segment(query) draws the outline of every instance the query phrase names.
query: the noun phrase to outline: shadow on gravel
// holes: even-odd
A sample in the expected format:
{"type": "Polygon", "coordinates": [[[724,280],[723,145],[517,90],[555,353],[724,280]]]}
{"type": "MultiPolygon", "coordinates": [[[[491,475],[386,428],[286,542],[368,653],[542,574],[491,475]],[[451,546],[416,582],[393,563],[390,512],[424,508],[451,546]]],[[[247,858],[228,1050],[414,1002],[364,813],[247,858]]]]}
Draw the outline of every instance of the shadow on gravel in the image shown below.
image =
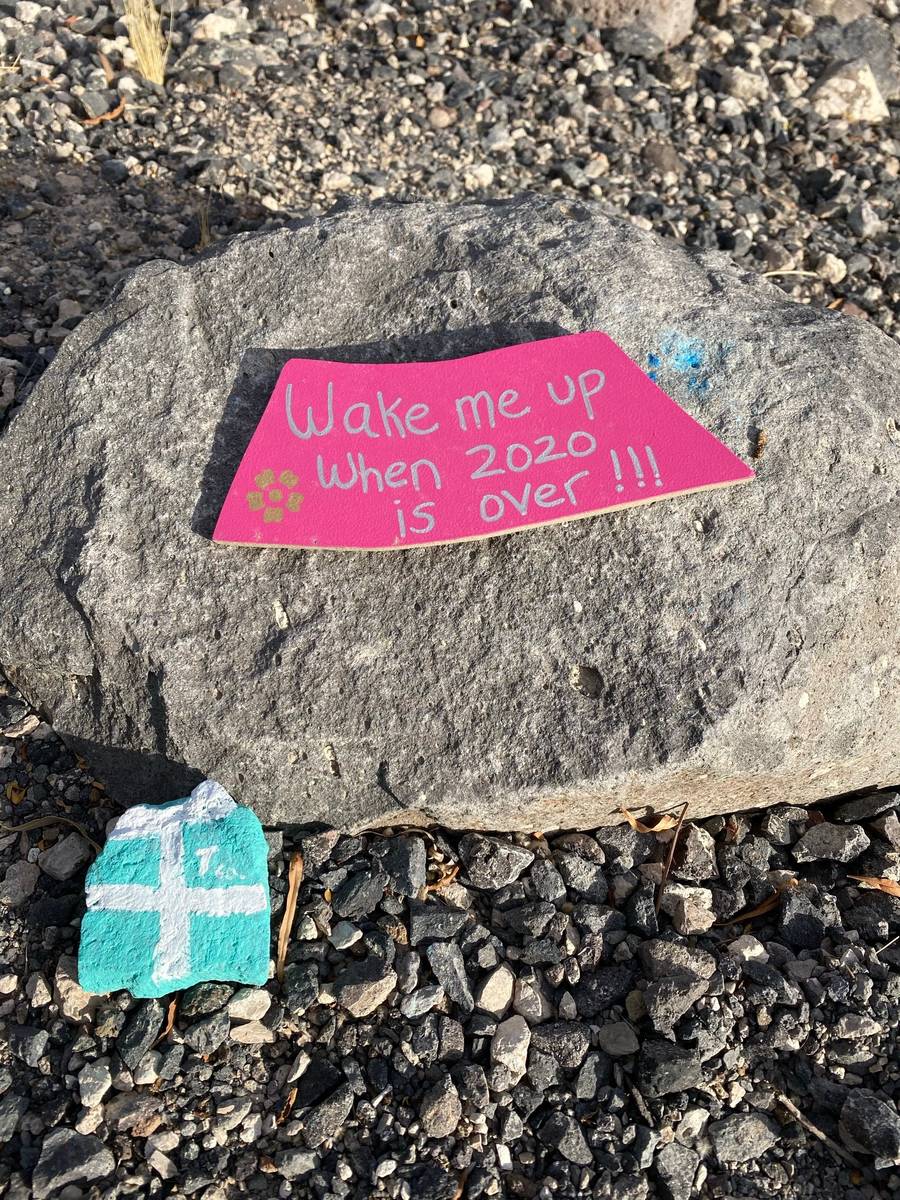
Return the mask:
{"type": "Polygon", "coordinates": [[[209,540],[233,478],[265,408],[281,370],[289,359],[298,357],[370,364],[375,363],[413,361],[440,361],[556,336],[571,332],[558,324],[546,322],[526,322],[516,324],[500,323],[452,330],[442,329],[420,335],[327,347],[280,349],[251,348],[245,351],[229,394],[224,400],[222,413],[213,438],[210,456],[202,478],[199,497],[192,516],[191,527],[195,533],[209,540]]]}
{"type": "Polygon", "coordinates": [[[114,173],[115,159],[89,166],[45,161],[34,150],[10,155],[0,168],[0,281],[7,289],[0,311],[0,430],[11,407],[23,403],[69,333],[82,319],[105,303],[117,283],[136,267],[160,257],[185,266],[221,240],[236,233],[255,230],[274,217],[251,197],[228,197],[197,185],[189,176],[159,180],[129,174],[123,165],[114,173]]]}
{"type": "MultiPolygon", "coordinates": [[[[207,777],[202,771],[157,753],[135,751],[82,738],[63,731],[56,730],[65,745],[83,758],[88,765],[92,776],[107,787],[111,796],[131,795],[130,803],[148,803],[185,796],[207,777]]],[[[129,806],[111,801],[117,809],[129,806]]]]}

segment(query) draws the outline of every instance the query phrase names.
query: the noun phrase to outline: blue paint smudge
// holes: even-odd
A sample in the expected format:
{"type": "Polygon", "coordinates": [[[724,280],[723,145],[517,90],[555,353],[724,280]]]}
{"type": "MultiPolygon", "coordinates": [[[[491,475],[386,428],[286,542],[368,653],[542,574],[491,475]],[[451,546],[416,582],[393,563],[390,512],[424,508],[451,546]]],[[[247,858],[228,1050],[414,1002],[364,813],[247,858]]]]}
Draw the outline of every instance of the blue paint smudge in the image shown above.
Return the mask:
{"type": "Polygon", "coordinates": [[[655,382],[659,382],[660,376],[670,372],[684,377],[689,393],[701,395],[709,391],[714,374],[724,367],[725,360],[731,347],[721,342],[712,353],[702,339],[689,337],[676,330],[669,330],[662,336],[658,351],[647,353],[648,377],[655,382]]]}

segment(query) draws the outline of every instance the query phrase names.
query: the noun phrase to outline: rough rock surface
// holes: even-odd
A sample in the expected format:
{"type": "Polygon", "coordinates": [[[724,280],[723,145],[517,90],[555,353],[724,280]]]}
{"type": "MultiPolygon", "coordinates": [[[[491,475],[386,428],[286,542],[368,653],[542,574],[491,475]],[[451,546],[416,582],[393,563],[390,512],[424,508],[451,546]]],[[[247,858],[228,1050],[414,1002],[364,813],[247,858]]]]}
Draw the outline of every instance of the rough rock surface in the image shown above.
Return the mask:
{"type": "Polygon", "coordinates": [[[852,122],[878,122],[888,119],[890,114],[871,67],[866,60],[861,59],[843,64],[838,64],[826,72],[811,91],[811,102],[816,112],[825,119],[837,118],[852,122]]]}
{"type": "Polygon", "coordinates": [[[695,16],[695,0],[542,0],[543,6],[558,15],[570,15],[582,17],[600,28],[617,28],[635,26],[648,30],[659,38],[667,46],[675,46],[689,36],[695,16]]]}
{"type": "Polygon", "coordinates": [[[80,1134],[68,1128],[59,1128],[48,1135],[43,1142],[40,1156],[34,1171],[32,1189],[35,1200],[41,1200],[68,1184],[86,1183],[111,1174],[115,1167],[115,1160],[110,1150],[95,1136],[80,1134]]]}
{"type": "Polygon", "coordinates": [[[897,345],[864,323],[797,305],[720,255],[696,255],[610,219],[588,204],[532,198],[451,209],[425,204],[361,209],[262,235],[236,237],[188,269],[158,261],[133,274],[104,309],[81,323],[0,441],[0,559],[16,600],[0,607],[0,662],[123,800],[170,798],[209,774],[271,821],[328,818],[349,827],[425,813],[456,827],[542,829],[602,824],[618,807],[691,801],[692,816],[774,802],[803,803],[898,777],[898,518],[897,345]],[[372,361],[461,355],[544,335],[603,328],[642,366],[679,337],[706,365],[683,374],[665,358],[658,382],[739,455],[759,454],[754,483],[480,543],[382,555],[309,553],[212,546],[208,536],[235,466],[285,357],[297,353],[372,361]],[[597,681],[588,694],[570,685],[574,667],[597,681]]]}

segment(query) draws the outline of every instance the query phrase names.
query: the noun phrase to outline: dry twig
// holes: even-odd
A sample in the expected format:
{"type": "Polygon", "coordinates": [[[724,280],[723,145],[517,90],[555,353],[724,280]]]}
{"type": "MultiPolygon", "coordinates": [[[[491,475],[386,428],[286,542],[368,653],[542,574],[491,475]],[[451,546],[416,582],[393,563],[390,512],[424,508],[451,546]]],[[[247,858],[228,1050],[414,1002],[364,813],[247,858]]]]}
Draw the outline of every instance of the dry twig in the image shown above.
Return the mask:
{"type": "Polygon", "coordinates": [[[629,1079],[628,1084],[629,1090],[636,1107],[642,1118],[649,1127],[653,1128],[655,1124],[654,1118],[647,1107],[642,1095],[629,1079]]]}
{"type": "Polygon", "coordinates": [[[295,914],[299,890],[302,883],[304,871],[304,861],[301,851],[297,850],[292,856],[288,874],[288,888],[283,915],[279,932],[276,963],[276,973],[278,981],[283,983],[286,956],[295,914]]]}
{"type": "Polygon", "coordinates": [[[775,1097],[778,1103],[783,1107],[810,1133],[825,1144],[835,1154],[857,1170],[861,1170],[861,1164],[854,1156],[827,1135],[803,1114],[799,1109],[787,1096],[780,1092],[776,1092],[775,1097]]]}

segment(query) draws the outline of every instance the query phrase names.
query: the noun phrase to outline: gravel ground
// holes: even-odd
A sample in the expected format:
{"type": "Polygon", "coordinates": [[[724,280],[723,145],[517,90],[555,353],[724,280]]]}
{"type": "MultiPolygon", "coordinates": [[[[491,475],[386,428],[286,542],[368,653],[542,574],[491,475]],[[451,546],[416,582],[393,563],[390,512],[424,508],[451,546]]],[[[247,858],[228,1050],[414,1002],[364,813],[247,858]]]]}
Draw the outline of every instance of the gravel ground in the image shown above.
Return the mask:
{"type": "MultiPolygon", "coordinates": [[[[673,832],[614,831],[495,839],[420,831],[347,838],[327,830],[270,832],[276,932],[292,854],[301,851],[306,868],[285,981],[257,990],[204,984],[165,1003],[86,997],[71,977],[90,843],[59,821],[0,836],[0,1196],[120,1196],[483,1197],[769,1197],[868,1200],[900,1193],[900,974],[900,898],[860,887],[851,875],[900,878],[898,796],[887,793],[825,807],[686,823],[658,919],[653,908],[673,832]]],[[[782,271],[781,284],[805,302],[839,308],[898,337],[900,125],[897,0],[810,0],[809,4],[702,3],[694,36],[669,54],[631,31],[605,39],[582,23],[547,20],[527,2],[319,4],[261,0],[251,8],[176,5],[172,61],[165,90],[140,81],[120,18],[104,3],[0,1],[0,414],[23,400],[66,336],[132,266],[158,256],[184,262],[227,234],[364,200],[504,196],[528,188],[594,197],[610,211],[688,243],[725,249],[756,271],[782,271]],[[858,122],[834,117],[827,72],[861,56],[869,63],[858,122]]],[[[9,825],[64,814],[99,841],[113,811],[99,785],[10,689],[0,690],[0,816],[9,825]]]]}
{"type": "Polygon", "coordinates": [[[477,1197],[755,1198],[874,1200],[900,1192],[900,897],[855,882],[853,876],[900,878],[900,795],[885,791],[810,811],[790,808],[681,826],[666,887],[659,885],[675,831],[647,833],[623,825],[594,832],[503,837],[410,830],[346,837],[328,829],[269,831],[274,940],[283,913],[289,863],[299,851],[305,871],[283,980],[258,989],[208,982],[160,1002],[86,996],[73,979],[89,841],[57,818],[62,813],[99,841],[111,811],[103,790],[11,692],[0,703],[0,791],[8,817],[26,829],[0,838],[0,1019],[4,1027],[0,1064],[0,1193],[9,1198],[107,1196],[398,1197],[431,1200],[477,1197]]]}

